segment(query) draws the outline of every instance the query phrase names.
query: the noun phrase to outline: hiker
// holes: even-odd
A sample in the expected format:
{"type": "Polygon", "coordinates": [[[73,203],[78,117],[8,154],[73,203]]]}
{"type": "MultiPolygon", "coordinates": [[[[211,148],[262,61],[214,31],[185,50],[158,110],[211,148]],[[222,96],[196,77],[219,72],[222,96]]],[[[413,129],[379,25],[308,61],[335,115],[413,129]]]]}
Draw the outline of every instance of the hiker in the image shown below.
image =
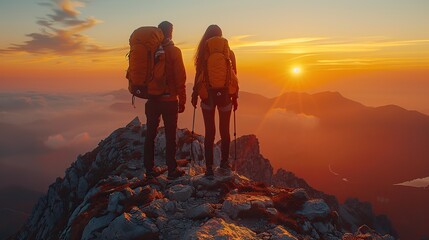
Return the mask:
{"type": "Polygon", "coordinates": [[[181,50],[175,46],[172,40],[173,25],[167,21],[163,21],[157,27],[162,30],[164,37],[162,44],[162,48],[165,53],[165,61],[166,91],[160,97],[154,98],[149,98],[145,105],[145,112],[147,120],[147,129],[146,138],[144,146],[144,165],[146,169],[146,176],[149,178],[158,176],[160,174],[154,168],[154,141],[157,134],[157,129],[159,125],[161,116],[162,116],[165,128],[166,146],[166,162],[168,169],[168,179],[175,179],[185,174],[185,172],[177,168],[177,163],[175,158],[176,152],[176,133],[178,117],[178,113],[183,113],[185,109],[186,97],[186,91],[185,87],[186,75],[181,50]]]}
{"type": "Polygon", "coordinates": [[[238,99],[238,81],[236,76],[237,72],[235,56],[228,46],[228,41],[222,37],[222,31],[220,27],[216,25],[210,25],[206,30],[198,46],[195,56],[195,61],[196,73],[192,97],[192,104],[195,109],[197,107],[198,95],[201,99],[201,107],[203,115],[205,127],[205,140],[204,145],[205,151],[206,169],[205,176],[210,177],[214,175],[213,168],[213,149],[215,137],[215,110],[217,106],[219,116],[219,125],[221,140],[221,159],[220,168],[224,170],[231,170],[231,166],[229,162],[230,134],[229,130],[231,113],[232,110],[236,111],[238,106],[237,97],[238,99]]]}

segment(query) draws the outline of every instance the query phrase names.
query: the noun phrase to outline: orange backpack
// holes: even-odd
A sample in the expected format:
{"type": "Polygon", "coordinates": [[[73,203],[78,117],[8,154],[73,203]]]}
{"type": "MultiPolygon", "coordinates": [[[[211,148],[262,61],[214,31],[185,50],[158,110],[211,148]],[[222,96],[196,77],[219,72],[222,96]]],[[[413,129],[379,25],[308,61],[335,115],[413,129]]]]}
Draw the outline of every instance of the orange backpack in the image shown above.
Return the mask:
{"type": "Polygon", "coordinates": [[[146,99],[155,98],[160,96],[165,92],[167,87],[165,73],[165,54],[161,44],[164,38],[162,31],[156,27],[140,27],[132,33],[129,40],[130,50],[128,54],[129,64],[126,77],[129,81],[129,85],[128,88],[134,99],[135,96],[146,99]]]}
{"type": "Polygon", "coordinates": [[[212,37],[206,41],[205,54],[205,59],[203,69],[203,74],[198,77],[200,77],[199,82],[200,86],[197,86],[199,94],[202,100],[208,98],[208,89],[218,89],[227,88],[229,94],[236,94],[238,90],[238,82],[237,77],[232,67],[232,63],[230,57],[230,50],[227,39],[220,37],[212,37]]]}

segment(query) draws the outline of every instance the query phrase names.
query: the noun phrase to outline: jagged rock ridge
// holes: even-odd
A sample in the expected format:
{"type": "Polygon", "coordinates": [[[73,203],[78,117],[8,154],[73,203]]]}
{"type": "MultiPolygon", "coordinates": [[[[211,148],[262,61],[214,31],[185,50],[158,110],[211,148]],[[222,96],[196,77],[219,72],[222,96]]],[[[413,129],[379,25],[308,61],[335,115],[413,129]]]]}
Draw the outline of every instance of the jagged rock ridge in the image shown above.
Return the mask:
{"type": "MultiPolygon", "coordinates": [[[[47,194],[39,200],[25,226],[12,239],[214,239],[395,239],[388,235],[382,235],[365,226],[358,228],[354,234],[347,232],[357,227],[351,219],[360,220],[359,216],[346,208],[342,208],[335,199],[311,188],[303,180],[284,170],[280,170],[274,175],[269,161],[260,155],[258,142],[255,136],[247,136],[237,139],[237,161],[232,161],[238,172],[227,174],[219,170],[215,170],[215,178],[211,180],[204,177],[203,145],[204,137],[200,136],[193,137],[187,129],[180,129],[177,134],[178,143],[177,158],[189,158],[192,143],[193,162],[181,161],[182,166],[189,174],[174,181],[167,180],[165,174],[151,180],[145,179],[142,161],[143,146],[146,127],[136,119],[125,127],[117,130],[99,144],[94,150],[79,157],[66,171],[65,178],[59,178],[50,186],[47,194]],[[341,212],[350,216],[343,219],[341,212]]],[[[163,157],[166,152],[162,128],[157,137],[156,154],[156,164],[164,168],[163,157]]],[[[215,150],[215,164],[219,163],[219,145],[215,150]]]]}

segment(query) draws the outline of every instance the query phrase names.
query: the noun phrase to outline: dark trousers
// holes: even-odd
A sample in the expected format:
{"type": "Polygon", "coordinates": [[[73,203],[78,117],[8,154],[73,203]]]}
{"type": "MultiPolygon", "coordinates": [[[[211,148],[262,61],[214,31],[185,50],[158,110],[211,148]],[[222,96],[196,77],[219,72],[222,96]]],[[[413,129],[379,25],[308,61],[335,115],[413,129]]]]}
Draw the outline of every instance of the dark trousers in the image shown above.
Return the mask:
{"type": "Polygon", "coordinates": [[[176,151],[176,134],[178,115],[178,101],[164,101],[148,100],[145,105],[145,112],[147,120],[147,129],[146,138],[144,146],[144,165],[147,171],[151,171],[154,166],[154,141],[157,134],[157,130],[160,122],[160,117],[162,116],[165,128],[166,146],[166,163],[169,171],[175,170],[177,166],[175,157],[176,151]]]}
{"type": "MultiPolygon", "coordinates": [[[[216,106],[211,109],[202,109],[205,127],[205,143],[204,141],[205,152],[206,168],[212,168],[213,164],[213,149],[216,129],[215,124],[215,112],[216,106]]],[[[221,112],[218,107],[219,119],[219,125],[221,140],[221,163],[228,163],[230,143],[230,131],[229,127],[230,123],[231,109],[226,110],[221,112]]]]}

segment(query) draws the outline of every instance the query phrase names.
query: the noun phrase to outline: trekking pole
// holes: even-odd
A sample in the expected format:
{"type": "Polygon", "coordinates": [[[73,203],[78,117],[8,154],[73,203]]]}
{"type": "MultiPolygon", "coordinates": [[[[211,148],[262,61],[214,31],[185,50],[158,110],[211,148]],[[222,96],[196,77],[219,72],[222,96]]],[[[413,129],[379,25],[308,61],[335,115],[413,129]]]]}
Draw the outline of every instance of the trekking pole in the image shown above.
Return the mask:
{"type": "Polygon", "coordinates": [[[191,146],[191,150],[190,155],[191,165],[193,161],[195,164],[195,159],[193,159],[193,148],[194,134],[195,118],[196,109],[194,106],[193,117],[192,126],[191,139],[192,137],[191,146]]]}
{"type": "Polygon", "coordinates": [[[234,153],[235,151],[234,161],[236,165],[237,163],[237,145],[236,130],[236,110],[234,110],[234,138],[235,146],[234,146],[235,148],[234,153]]]}

